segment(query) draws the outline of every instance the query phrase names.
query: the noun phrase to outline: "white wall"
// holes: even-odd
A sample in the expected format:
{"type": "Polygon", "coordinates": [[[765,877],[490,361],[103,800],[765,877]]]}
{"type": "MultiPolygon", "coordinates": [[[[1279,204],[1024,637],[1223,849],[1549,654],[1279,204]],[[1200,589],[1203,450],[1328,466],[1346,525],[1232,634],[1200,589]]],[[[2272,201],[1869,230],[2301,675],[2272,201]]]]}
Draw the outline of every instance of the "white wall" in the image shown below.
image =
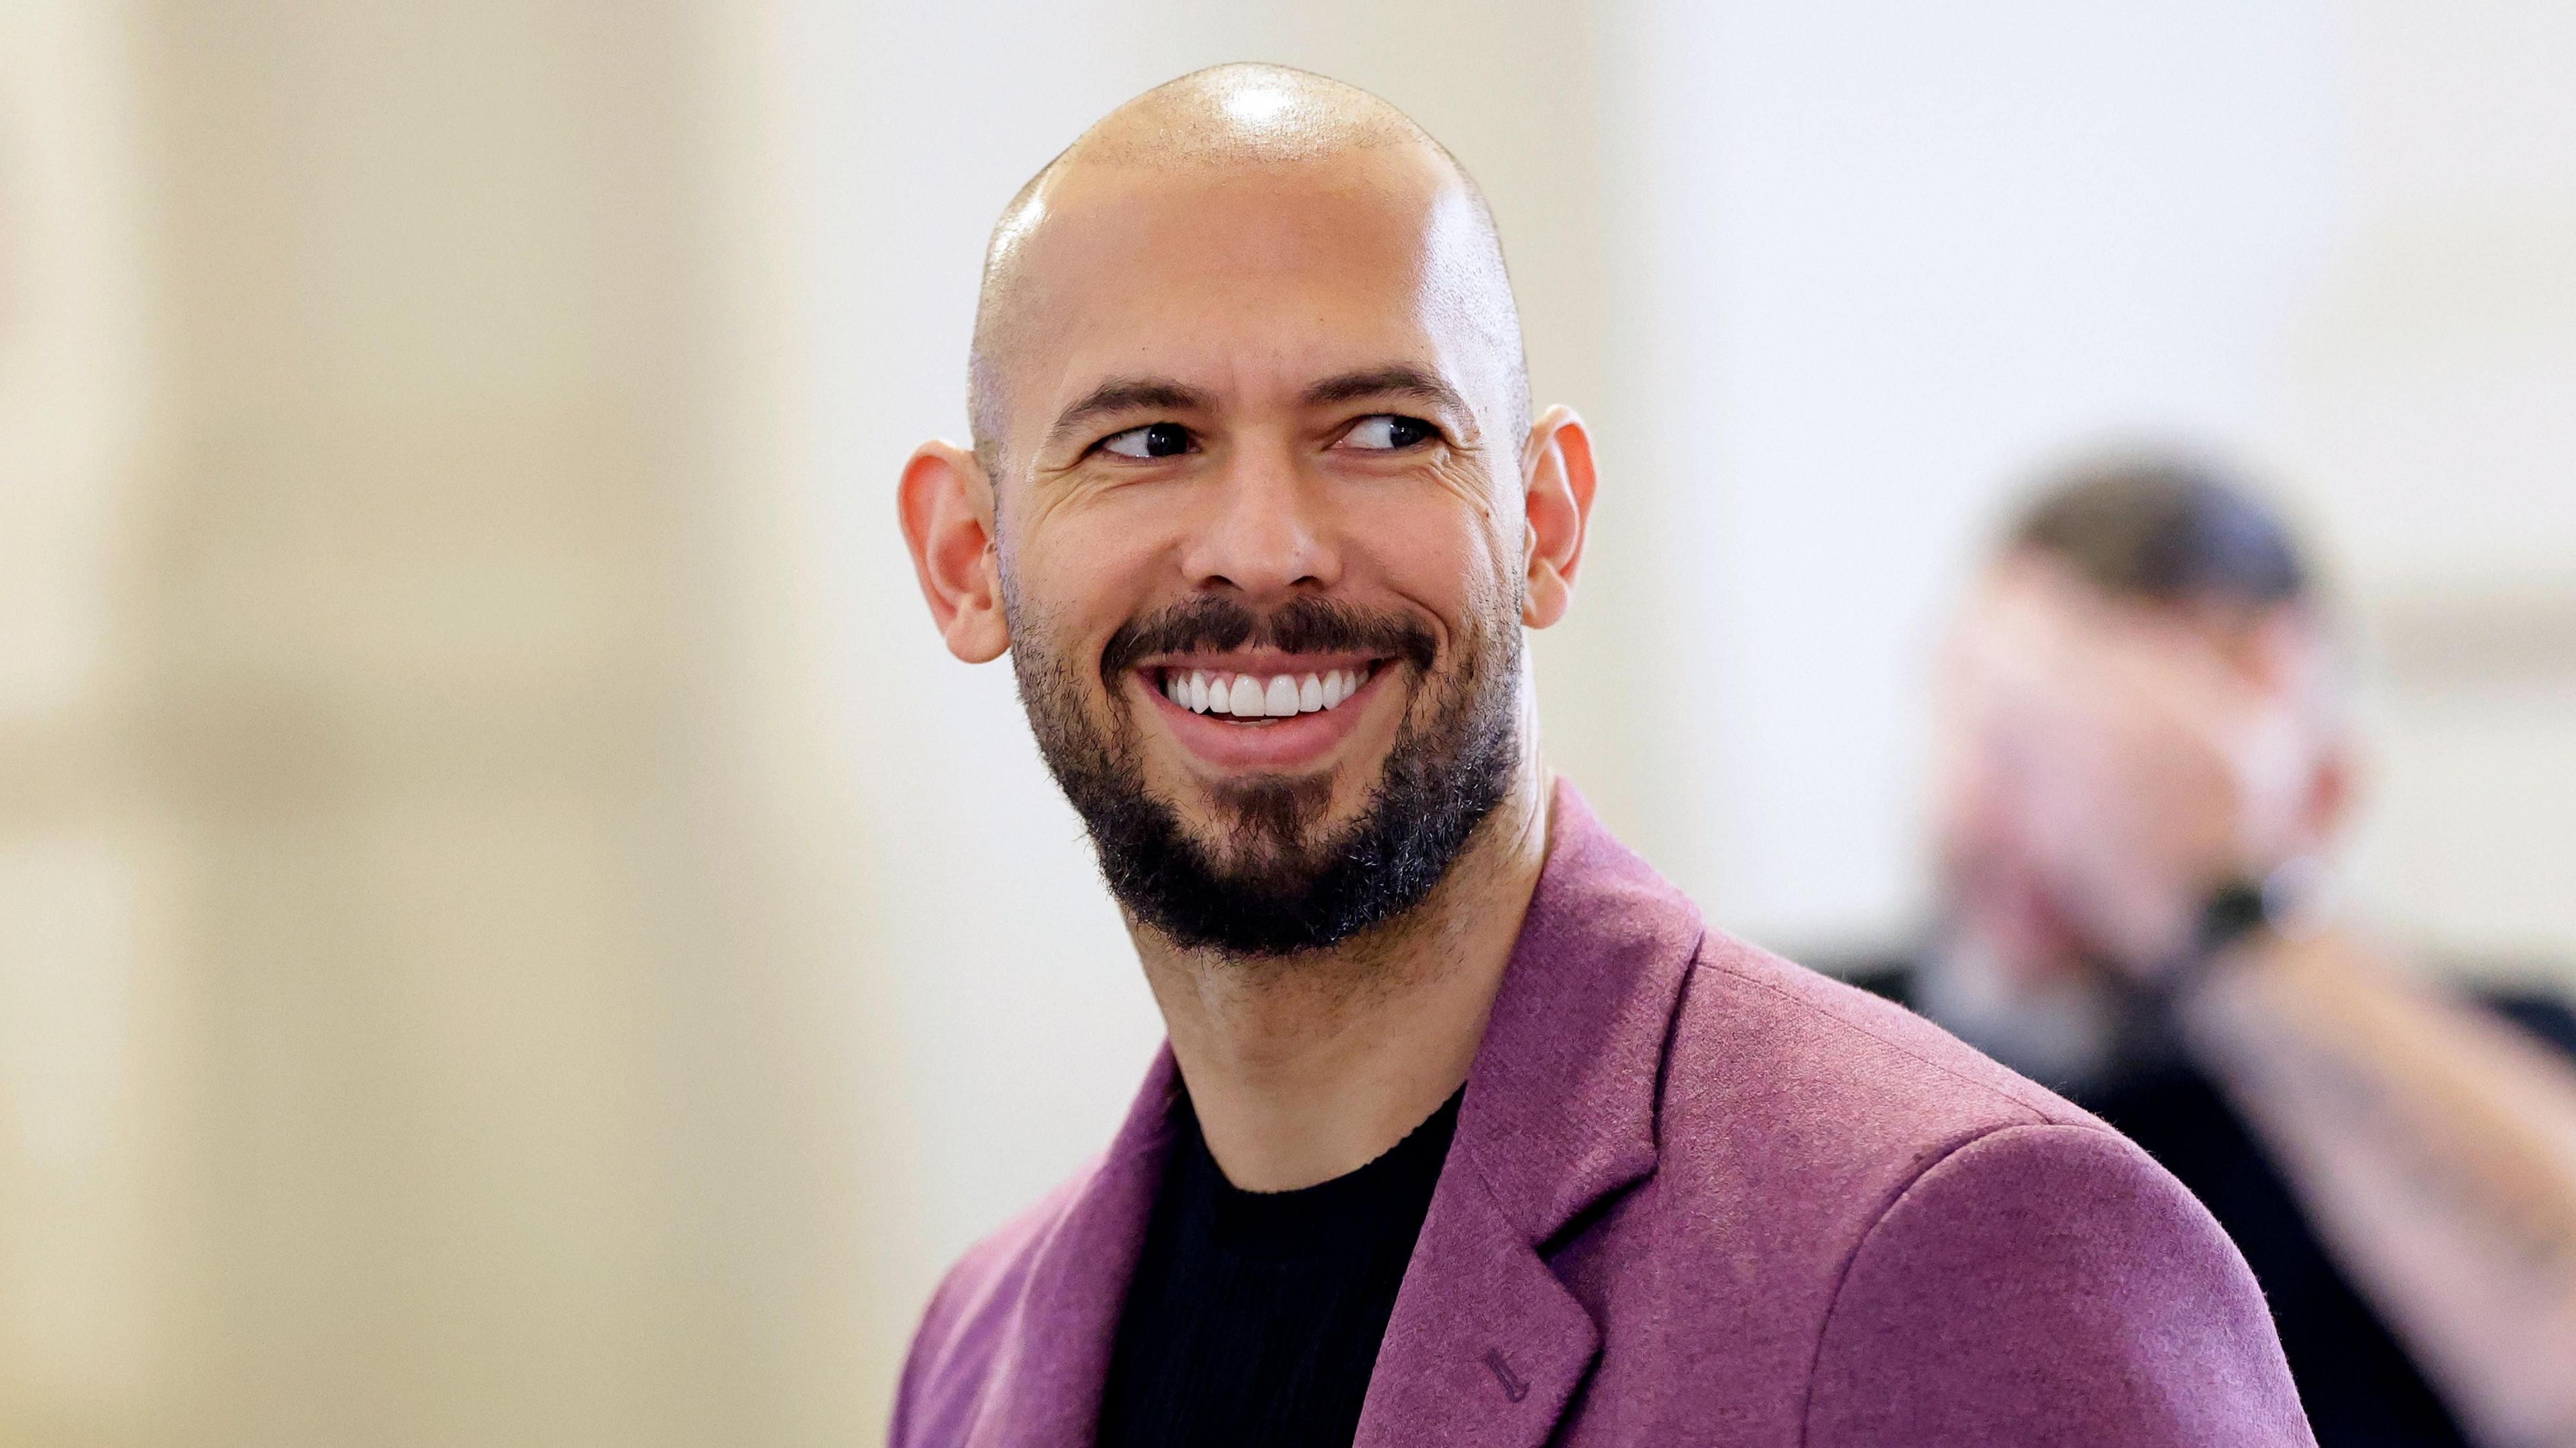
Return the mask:
{"type": "Polygon", "coordinates": [[[2333,32],[2343,193],[2329,256],[2308,278],[2303,308],[2274,346],[2261,437],[2288,465],[2366,624],[2377,795],[2354,864],[2367,898],[2413,935],[2507,968],[2542,971],[2565,983],[2576,956],[2576,402],[2576,90],[2576,9],[2481,0],[2436,8],[2374,2],[2339,10],[2333,32]]]}

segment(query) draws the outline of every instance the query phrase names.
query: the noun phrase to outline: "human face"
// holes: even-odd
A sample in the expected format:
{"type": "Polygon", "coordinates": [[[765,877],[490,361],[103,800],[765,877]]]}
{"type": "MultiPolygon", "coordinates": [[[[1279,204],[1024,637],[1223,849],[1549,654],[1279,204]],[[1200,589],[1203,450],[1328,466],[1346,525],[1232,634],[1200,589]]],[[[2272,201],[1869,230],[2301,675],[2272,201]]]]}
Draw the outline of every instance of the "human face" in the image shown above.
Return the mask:
{"type": "Polygon", "coordinates": [[[2316,635],[2294,609],[2110,599],[2045,556],[2007,557],[1979,582],[1944,659],[1936,702],[1935,800],[1941,864],[1955,931],[2025,983],[2095,966],[2148,979],[2187,958],[2201,905],[2221,883],[2261,876],[2287,858],[2320,848],[2336,811],[2342,772],[2330,716],[2317,706],[2316,635]]]}
{"type": "Polygon", "coordinates": [[[1938,664],[1933,695],[1932,822],[1946,928],[1954,939],[1993,964],[2015,985],[2030,989],[2084,974],[2092,952],[2079,925],[2058,902],[2025,807],[2028,789],[2017,709],[1995,663],[2021,646],[1998,621],[2000,584],[1989,577],[1973,593],[1938,664]]]}
{"type": "Polygon", "coordinates": [[[1139,917],[1185,943],[1271,954],[1333,943],[1408,908],[1442,876],[1517,767],[1525,565],[1522,452],[1510,358],[1498,354],[1488,320],[1458,301],[1470,203],[1436,169],[1399,155],[1370,175],[1289,165],[1203,179],[1140,171],[1093,172],[1045,199],[1047,226],[1028,240],[1034,326],[1003,384],[1008,423],[996,449],[995,531],[1014,662],[1042,751],[1092,828],[1111,882],[1139,917]]]}

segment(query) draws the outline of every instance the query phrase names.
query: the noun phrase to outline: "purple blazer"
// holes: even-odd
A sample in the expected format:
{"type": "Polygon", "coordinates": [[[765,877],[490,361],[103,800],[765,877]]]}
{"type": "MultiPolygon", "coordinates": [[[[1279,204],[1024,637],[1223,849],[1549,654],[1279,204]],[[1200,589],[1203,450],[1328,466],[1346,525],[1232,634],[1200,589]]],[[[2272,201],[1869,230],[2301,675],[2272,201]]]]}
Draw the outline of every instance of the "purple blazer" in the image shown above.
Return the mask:
{"type": "MultiPolygon", "coordinates": [[[[1569,786],[1557,790],[1551,850],[1471,1070],[1454,1139],[1381,1347],[1356,1436],[1360,1448],[1646,1444],[1809,1445],[2306,1445],[2312,1440],[2256,1282],[2208,1214],[2164,1171],[2098,1120],[1975,1053],[1921,1018],[1704,927],[1693,905],[1610,837],[1569,786]]],[[[891,1437],[897,1448],[1075,1448],[1092,1443],[1115,1328],[1171,1136],[1178,1077],[1166,1048],[1107,1153],[961,1260],[934,1296],[904,1369],[891,1437]]]]}

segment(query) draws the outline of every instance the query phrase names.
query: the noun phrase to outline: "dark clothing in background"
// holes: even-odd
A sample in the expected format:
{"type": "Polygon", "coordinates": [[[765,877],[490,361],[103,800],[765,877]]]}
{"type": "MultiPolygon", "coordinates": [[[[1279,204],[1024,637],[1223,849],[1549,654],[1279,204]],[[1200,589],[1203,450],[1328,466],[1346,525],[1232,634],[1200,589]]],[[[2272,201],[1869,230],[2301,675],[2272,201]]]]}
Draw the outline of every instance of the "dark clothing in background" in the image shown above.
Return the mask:
{"type": "MultiPolygon", "coordinates": [[[[2130,1137],[2198,1197],[2240,1248],[2271,1306],[2281,1342],[2320,1448],[2428,1448],[2467,1443],[2457,1422],[2384,1322],[2329,1255],[2285,1178],[2213,1080],[2185,1058],[2169,1057],[2119,1070],[2094,1083],[2047,1083],[2130,1137]]],[[[2488,992],[2478,999],[2536,1035],[2576,1057],[2576,1013],[2546,997],[2488,992]]],[[[1841,973],[1853,984],[1916,1009],[1916,964],[1908,958],[1870,961],[1841,973]]]]}
{"type": "Polygon", "coordinates": [[[1388,1152],[1352,1173],[1298,1191],[1249,1193],[1225,1181],[1185,1101],[1177,1113],[1181,1137],[1152,1212],[1143,1255],[1120,1318],[1101,1417],[1099,1448],[1259,1448],[1351,1444],[1384,1334],[1455,1129],[1461,1096],[1456,1095],[1388,1152]]]}

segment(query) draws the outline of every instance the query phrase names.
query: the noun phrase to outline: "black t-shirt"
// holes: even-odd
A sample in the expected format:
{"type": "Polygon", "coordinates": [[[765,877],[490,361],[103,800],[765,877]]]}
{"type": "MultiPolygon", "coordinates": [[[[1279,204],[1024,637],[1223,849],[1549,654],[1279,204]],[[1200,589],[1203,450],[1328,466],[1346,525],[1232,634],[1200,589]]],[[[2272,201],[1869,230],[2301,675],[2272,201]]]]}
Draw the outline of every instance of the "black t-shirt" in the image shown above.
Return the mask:
{"type": "MultiPolygon", "coordinates": [[[[2271,1306],[2281,1343],[2320,1448],[2449,1448],[2467,1443],[2455,1419],[2388,1327],[2330,1256],[2285,1178],[2213,1081],[2185,1058],[2170,1056],[2120,1070],[2095,1083],[2049,1083],[2126,1134],[2197,1196],[2240,1249],[2271,1306]]],[[[2547,997],[2492,996],[2485,1003],[2561,1049],[2576,1053],[2576,1017],[2547,997]]],[[[1914,1007],[1915,967],[1902,959],[1842,972],[1851,983],[1914,1007]]]]}
{"type": "Polygon", "coordinates": [[[1246,1193],[1227,1182],[1209,1153],[1186,1097],[1177,1110],[1179,1135],[1152,1214],[1140,1263],[1122,1311],[1096,1439],[1101,1448],[1303,1448],[1351,1444],[1383,1335],[1455,1129],[1460,1097],[1455,1095],[1387,1154],[1348,1174],[1298,1191],[1246,1193]]]}

